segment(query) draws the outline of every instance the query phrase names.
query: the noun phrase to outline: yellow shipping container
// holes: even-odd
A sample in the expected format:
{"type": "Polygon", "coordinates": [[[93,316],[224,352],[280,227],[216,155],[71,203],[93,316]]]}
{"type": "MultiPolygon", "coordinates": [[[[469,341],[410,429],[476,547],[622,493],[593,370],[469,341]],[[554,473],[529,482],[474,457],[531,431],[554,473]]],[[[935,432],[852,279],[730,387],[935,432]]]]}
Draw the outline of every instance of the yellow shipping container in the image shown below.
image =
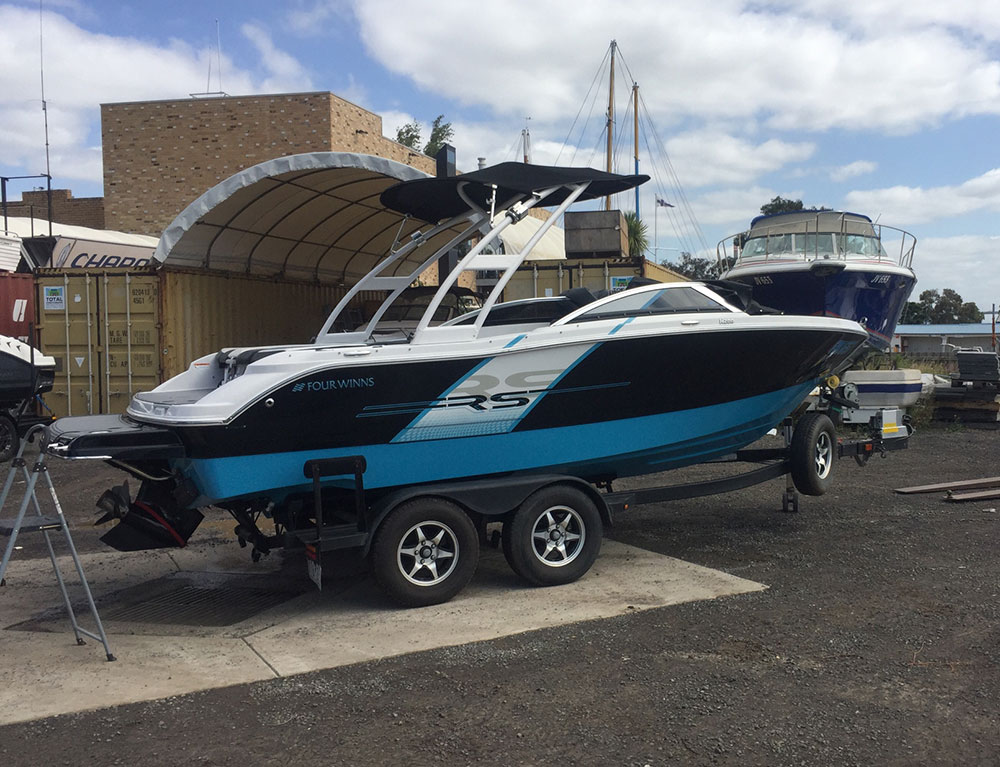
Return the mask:
{"type": "Polygon", "coordinates": [[[57,370],[54,389],[44,398],[57,416],[123,412],[134,393],[150,389],[187,368],[192,360],[226,347],[309,342],[344,292],[343,287],[214,272],[169,269],[125,271],[114,270],[44,269],[35,274],[38,303],[37,337],[41,351],[56,358],[57,370]]]}
{"type": "Polygon", "coordinates": [[[564,261],[539,261],[526,263],[516,272],[504,290],[504,301],[558,295],[569,288],[585,287],[595,292],[604,290],[611,291],[623,289],[631,278],[640,276],[662,282],[683,281],[687,278],[651,261],[582,259],[576,260],[568,259],[564,261]]]}

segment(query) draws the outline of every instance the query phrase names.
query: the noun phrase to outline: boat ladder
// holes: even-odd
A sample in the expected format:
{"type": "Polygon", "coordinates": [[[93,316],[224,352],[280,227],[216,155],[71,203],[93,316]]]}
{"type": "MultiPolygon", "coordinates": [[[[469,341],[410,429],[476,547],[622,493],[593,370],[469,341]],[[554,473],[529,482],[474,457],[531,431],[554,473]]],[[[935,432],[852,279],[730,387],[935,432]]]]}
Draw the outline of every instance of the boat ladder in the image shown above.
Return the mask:
{"type": "Polygon", "coordinates": [[[66,520],[47,467],[44,440],[44,426],[35,426],[30,429],[21,440],[17,454],[13,460],[0,499],[0,513],[4,509],[16,478],[22,474],[26,484],[25,491],[15,518],[0,519],[0,536],[9,537],[0,565],[0,586],[5,585],[4,577],[19,533],[41,533],[44,537],[57,582],[61,591],[78,645],[84,645],[84,635],[103,644],[108,662],[116,660],[110,649],[106,634],[86,578],[66,520]],[[62,531],[97,628],[97,634],[80,626],[74,612],[65,581],[59,567],[49,533],[62,531]],[[55,513],[47,515],[42,513],[37,494],[39,476],[45,476],[55,513]],[[39,445],[38,456],[30,471],[24,456],[26,445],[36,439],[39,445]],[[33,514],[28,514],[29,503],[33,508],[33,514]]]}

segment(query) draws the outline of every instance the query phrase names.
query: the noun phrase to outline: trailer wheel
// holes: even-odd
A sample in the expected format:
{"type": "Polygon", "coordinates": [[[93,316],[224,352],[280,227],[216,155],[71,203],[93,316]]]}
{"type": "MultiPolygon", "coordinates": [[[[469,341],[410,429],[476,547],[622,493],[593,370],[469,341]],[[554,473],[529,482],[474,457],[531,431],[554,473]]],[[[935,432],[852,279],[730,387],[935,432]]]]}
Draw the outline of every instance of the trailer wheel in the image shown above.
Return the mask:
{"type": "Polygon", "coordinates": [[[832,478],[836,439],[833,423],[827,415],[817,412],[808,412],[800,418],[795,427],[790,449],[791,474],[795,487],[805,495],[817,496],[825,493],[832,478]]]}
{"type": "Polygon", "coordinates": [[[408,607],[425,606],[448,601],[467,585],[475,572],[479,556],[478,536],[473,522],[460,507],[444,499],[426,497],[410,500],[400,505],[389,514],[377,531],[372,550],[373,571],[379,584],[394,601],[408,607]]]}
{"type": "Polygon", "coordinates": [[[544,586],[565,584],[578,579],[590,569],[599,554],[603,535],[603,522],[597,506],[584,491],[564,485],[555,485],[540,489],[526,499],[514,514],[513,518],[504,523],[502,534],[504,554],[515,573],[534,585],[544,586]]]}
{"type": "Polygon", "coordinates": [[[5,463],[11,460],[16,453],[19,445],[19,437],[15,422],[7,414],[0,414],[0,462],[5,463]]]}

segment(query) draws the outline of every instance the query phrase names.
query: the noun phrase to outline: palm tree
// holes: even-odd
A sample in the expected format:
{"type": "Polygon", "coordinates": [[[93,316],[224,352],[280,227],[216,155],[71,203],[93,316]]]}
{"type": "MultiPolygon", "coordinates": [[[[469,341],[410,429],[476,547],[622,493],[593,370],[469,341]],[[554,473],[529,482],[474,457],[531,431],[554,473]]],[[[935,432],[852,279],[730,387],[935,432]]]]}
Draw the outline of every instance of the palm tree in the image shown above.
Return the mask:
{"type": "Polygon", "coordinates": [[[648,233],[648,227],[638,216],[635,212],[625,212],[625,216],[627,227],[629,253],[632,258],[640,258],[644,256],[649,246],[648,233]]]}

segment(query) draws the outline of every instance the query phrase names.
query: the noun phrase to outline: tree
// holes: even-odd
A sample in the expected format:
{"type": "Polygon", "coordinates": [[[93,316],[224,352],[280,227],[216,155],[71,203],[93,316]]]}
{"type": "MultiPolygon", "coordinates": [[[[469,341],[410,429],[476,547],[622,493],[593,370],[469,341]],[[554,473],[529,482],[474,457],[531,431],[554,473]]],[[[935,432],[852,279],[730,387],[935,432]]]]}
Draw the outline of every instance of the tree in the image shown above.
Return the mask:
{"type": "Polygon", "coordinates": [[[450,122],[443,122],[444,117],[443,114],[435,118],[432,125],[429,139],[423,150],[424,154],[432,157],[436,155],[443,145],[449,142],[453,136],[453,129],[450,122]]]}
{"type": "Polygon", "coordinates": [[[648,225],[640,219],[635,212],[624,212],[627,228],[629,254],[633,258],[638,258],[643,256],[648,249],[649,244],[648,237],[648,225]]]}
{"type": "Polygon", "coordinates": [[[397,142],[415,150],[419,150],[421,128],[418,122],[414,121],[397,128],[396,137],[397,142]]]}
{"type": "Polygon", "coordinates": [[[936,289],[922,291],[917,302],[907,302],[902,319],[906,324],[943,324],[978,323],[983,321],[984,315],[974,302],[964,302],[962,298],[956,291],[947,288],[940,292],[936,289]]]}
{"type": "Polygon", "coordinates": [[[770,202],[761,206],[760,211],[762,215],[774,215],[774,214],[791,212],[803,210],[803,204],[801,200],[796,200],[786,199],[776,195],[770,202]]]}
{"type": "Polygon", "coordinates": [[[693,280],[702,280],[715,279],[718,275],[718,268],[716,263],[708,259],[693,257],[691,253],[685,251],[681,253],[680,261],[675,263],[672,262],[667,264],[670,269],[693,280]]]}

